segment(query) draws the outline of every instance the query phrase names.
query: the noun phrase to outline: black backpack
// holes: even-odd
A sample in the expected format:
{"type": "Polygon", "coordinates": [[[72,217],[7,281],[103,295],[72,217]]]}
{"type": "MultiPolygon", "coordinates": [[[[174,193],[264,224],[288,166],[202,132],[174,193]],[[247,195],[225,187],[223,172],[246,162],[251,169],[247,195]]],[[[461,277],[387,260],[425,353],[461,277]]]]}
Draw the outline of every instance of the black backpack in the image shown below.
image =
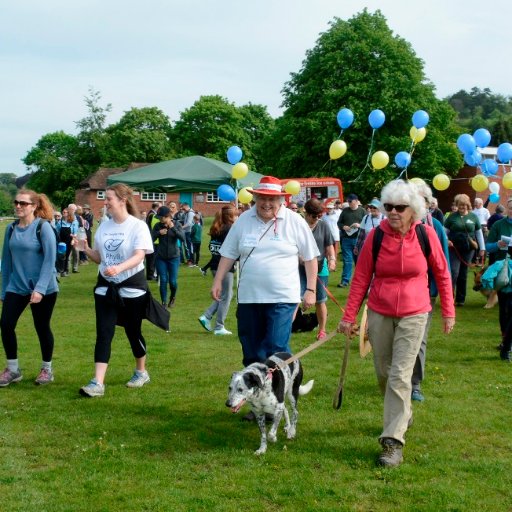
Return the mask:
{"type": "MultiPolygon", "coordinates": [[[[416,225],[415,229],[420,246],[428,264],[428,259],[431,253],[431,249],[425,225],[421,223],[416,225]]],[[[376,263],[379,252],[382,244],[382,240],[384,236],[384,231],[378,225],[375,230],[373,241],[372,248],[374,267],[375,268],[376,263]]]]}

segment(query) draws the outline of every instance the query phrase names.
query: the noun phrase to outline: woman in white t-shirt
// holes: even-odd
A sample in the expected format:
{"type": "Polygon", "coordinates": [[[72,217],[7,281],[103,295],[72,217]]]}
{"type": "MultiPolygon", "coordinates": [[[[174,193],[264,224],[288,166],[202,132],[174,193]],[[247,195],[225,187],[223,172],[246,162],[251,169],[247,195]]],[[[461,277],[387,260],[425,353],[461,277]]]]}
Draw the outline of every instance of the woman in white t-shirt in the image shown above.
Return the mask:
{"type": "Polygon", "coordinates": [[[90,259],[99,264],[98,282],[95,288],[96,329],[95,362],[95,376],[88,384],[80,389],[80,394],[89,397],[104,396],[104,380],[111,352],[111,345],[118,317],[121,319],[135,359],[136,368],[132,377],[126,385],[132,388],[141,387],[151,380],[145,368],[146,356],[146,345],[141,330],[142,320],[145,312],[147,284],[144,272],[144,257],[153,252],[153,244],[147,224],[139,218],[133,199],[132,190],[124,184],[116,184],[106,189],[105,205],[107,212],[110,216],[109,220],[101,223],[95,235],[94,249],[89,248],[85,240],[75,240],[78,249],[83,250],[90,259]]]}

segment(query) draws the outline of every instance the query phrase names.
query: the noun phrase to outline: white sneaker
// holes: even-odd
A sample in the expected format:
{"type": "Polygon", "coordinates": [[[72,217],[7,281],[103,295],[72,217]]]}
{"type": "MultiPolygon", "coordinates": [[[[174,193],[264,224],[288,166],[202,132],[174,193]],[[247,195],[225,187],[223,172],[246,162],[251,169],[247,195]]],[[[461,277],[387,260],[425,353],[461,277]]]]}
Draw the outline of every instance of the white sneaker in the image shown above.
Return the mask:
{"type": "Polygon", "coordinates": [[[223,327],[224,328],[214,330],[214,335],[232,335],[232,333],[233,332],[229,331],[223,327]]]}
{"type": "Polygon", "coordinates": [[[89,397],[100,397],[104,396],[105,386],[96,382],[93,378],[87,385],[82,387],[79,392],[82,396],[89,397]]]}
{"type": "Polygon", "coordinates": [[[210,320],[203,315],[201,315],[198,320],[201,325],[202,325],[204,329],[210,332],[212,331],[210,320]]]}
{"type": "Polygon", "coordinates": [[[141,372],[136,370],[131,378],[126,384],[127,387],[134,388],[139,388],[150,382],[150,378],[148,372],[146,371],[141,372]]]}

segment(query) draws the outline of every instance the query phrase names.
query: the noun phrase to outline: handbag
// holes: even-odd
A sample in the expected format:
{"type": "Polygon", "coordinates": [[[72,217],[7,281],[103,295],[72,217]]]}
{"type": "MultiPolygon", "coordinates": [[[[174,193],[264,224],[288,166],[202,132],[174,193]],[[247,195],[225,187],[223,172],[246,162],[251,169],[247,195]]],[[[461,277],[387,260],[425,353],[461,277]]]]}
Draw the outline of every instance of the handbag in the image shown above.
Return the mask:
{"type": "Polygon", "coordinates": [[[509,259],[509,255],[507,254],[505,259],[503,263],[503,267],[502,268],[497,275],[494,281],[494,290],[499,291],[507,286],[510,282],[509,259]]]}

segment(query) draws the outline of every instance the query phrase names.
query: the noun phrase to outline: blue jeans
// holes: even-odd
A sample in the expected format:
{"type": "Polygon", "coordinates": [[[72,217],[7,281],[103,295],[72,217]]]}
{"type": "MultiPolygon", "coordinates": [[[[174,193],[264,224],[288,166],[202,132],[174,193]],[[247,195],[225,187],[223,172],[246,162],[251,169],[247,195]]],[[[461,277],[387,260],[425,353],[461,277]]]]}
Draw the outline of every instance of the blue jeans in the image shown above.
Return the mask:
{"type": "Polygon", "coordinates": [[[191,262],[193,257],[193,250],[192,237],[191,232],[185,232],[185,252],[187,262],[191,262]]]}
{"type": "Polygon", "coordinates": [[[167,304],[167,285],[169,284],[171,294],[170,299],[171,300],[175,297],[177,289],[177,283],[178,271],[180,263],[180,259],[179,256],[171,259],[162,259],[157,256],[155,263],[160,282],[160,294],[162,303],[167,304]]]}
{"type": "Polygon", "coordinates": [[[293,318],[297,305],[296,303],[275,303],[257,304],[251,303],[249,304],[239,304],[237,309],[238,333],[243,353],[243,365],[247,366],[255,362],[264,362],[268,357],[277,352],[286,352],[291,353],[289,343],[293,318]]]}
{"type": "Polygon", "coordinates": [[[357,238],[351,238],[345,237],[341,239],[342,258],[343,262],[343,266],[341,282],[344,284],[349,284],[352,273],[352,269],[354,258],[353,250],[356,244],[357,238]]]}

